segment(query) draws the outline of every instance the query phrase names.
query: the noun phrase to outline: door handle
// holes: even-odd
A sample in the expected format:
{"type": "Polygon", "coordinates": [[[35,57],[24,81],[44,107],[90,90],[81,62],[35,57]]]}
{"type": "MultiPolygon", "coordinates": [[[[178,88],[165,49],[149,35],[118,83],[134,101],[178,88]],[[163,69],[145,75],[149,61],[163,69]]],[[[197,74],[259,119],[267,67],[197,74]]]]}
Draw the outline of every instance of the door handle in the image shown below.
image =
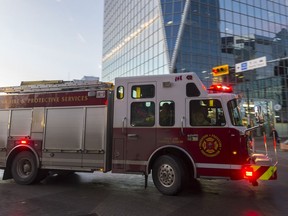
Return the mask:
{"type": "Polygon", "coordinates": [[[185,136],[184,129],[185,119],[184,115],[181,119],[181,132],[182,136],[185,136]]]}
{"type": "Polygon", "coordinates": [[[128,134],[127,136],[130,138],[137,138],[139,136],[136,134],[128,134]]]}
{"type": "Polygon", "coordinates": [[[125,116],[122,121],[122,134],[126,133],[125,132],[126,122],[127,118],[125,116]]]}

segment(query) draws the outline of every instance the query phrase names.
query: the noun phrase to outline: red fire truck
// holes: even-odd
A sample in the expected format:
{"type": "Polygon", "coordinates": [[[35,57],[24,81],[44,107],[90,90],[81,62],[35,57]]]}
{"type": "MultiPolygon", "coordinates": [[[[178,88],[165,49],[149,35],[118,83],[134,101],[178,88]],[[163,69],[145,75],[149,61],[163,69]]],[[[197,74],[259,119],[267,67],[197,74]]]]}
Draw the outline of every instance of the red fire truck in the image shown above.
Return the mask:
{"type": "Polygon", "coordinates": [[[205,87],[195,73],[176,74],[149,76],[116,78],[115,84],[96,81],[56,81],[26,82],[19,86],[1,88],[0,103],[0,168],[4,169],[3,180],[13,178],[18,184],[31,184],[41,180],[51,171],[92,172],[97,171],[117,173],[144,174],[147,183],[147,176],[152,173],[152,178],[157,189],[164,194],[175,195],[196,178],[222,178],[236,180],[247,179],[254,183],[259,179],[267,180],[276,178],[276,164],[257,164],[258,155],[252,155],[247,142],[246,128],[242,125],[237,96],[230,93],[210,93],[205,87]]]}

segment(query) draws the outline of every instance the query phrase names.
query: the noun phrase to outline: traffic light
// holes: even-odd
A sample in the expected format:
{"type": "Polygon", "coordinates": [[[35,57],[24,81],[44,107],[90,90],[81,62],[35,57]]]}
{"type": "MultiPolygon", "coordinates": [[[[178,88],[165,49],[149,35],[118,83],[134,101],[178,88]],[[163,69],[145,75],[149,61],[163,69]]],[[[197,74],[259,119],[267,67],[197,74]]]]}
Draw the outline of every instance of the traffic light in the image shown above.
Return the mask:
{"type": "Polygon", "coordinates": [[[216,67],[213,67],[212,70],[213,76],[219,76],[227,74],[229,74],[229,65],[227,64],[219,66],[216,67]]]}

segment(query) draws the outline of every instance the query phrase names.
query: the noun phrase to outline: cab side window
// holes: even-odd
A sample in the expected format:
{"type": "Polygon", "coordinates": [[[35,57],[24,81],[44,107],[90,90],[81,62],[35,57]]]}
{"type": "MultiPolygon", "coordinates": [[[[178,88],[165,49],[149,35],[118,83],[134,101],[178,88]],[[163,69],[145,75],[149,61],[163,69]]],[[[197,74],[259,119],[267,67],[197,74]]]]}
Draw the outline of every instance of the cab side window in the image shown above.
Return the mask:
{"type": "Polygon", "coordinates": [[[131,123],[130,121],[131,126],[154,126],[155,124],[155,103],[153,102],[147,101],[149,102],[132,102],[131,105],[131,123]]]}
{"type": "Polygon", "coordinates": [[[193,126],[225,126],[226,122],[223,109],[220,100],[211,99],[209,100],[191,100],[190,103],[190,109],[189,107],[190,113],[190,125],[193,126]]]}
{"type": "Polygon", "coordinates": [[[186,93],[187,97],[196,97],[200,96],[200,92],[198,88],[195,83],[187,83],[186,88],[186,93]]]}
{"type": "Polygon", "coordinates": [[[173,126],[175,123],[175,103],[172,101],[161,101],[160,104],[159,109],[160,107],[159,114],[159,122],[160,126],[173,126]]]}
{"type": "Polygon", "coordinates": [[[148,98],[153,98],[155,95],[155,86],[150,84],[146,85],[138,85],[132,86],[131,96],[133,99],[148,98]]]}
{"type": "Polygon", "coordinates": [[[124,87],[122,86],[118,86],[117,89],[116,95],[117,99],[123,99],[124,97],[124,87]]]}

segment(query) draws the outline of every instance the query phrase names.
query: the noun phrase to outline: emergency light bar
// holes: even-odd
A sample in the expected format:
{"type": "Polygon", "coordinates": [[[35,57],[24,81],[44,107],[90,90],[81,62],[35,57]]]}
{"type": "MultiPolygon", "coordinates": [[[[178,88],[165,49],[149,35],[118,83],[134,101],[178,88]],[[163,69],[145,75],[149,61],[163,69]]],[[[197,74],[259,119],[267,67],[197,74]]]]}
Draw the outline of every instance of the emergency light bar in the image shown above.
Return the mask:
{"type": "Polygon", "coordinates": [[[227,86],[220,84],[212,84],[208,90],[210,90],[214,92],[218,92],[231,93],[233,92],[233,90],[231,86],[227,86]]]}

